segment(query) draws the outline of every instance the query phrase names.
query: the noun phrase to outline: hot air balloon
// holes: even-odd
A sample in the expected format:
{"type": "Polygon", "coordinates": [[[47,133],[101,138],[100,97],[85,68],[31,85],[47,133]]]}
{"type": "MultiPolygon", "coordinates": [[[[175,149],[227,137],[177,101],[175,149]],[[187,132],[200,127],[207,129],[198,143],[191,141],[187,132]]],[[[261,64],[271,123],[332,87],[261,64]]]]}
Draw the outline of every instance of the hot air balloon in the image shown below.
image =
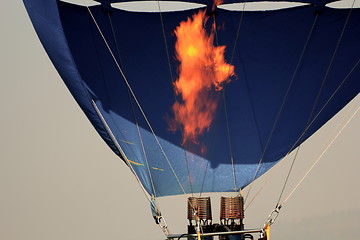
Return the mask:
{"type": "Polygon", "coordinates": [[[115,154],[119,156],[134,174],[150,203],[156,223],[160,225],[168,239],[188,238],[209,239],[216,235],[226,239],[254,239],[253,233],[259,233],[261,239],[268,239],[268,227],[273,223],[281,208],[281,204],[277,204],[264,228],[244,229],[244,201],[242,190],[297,148],[318,130],[358,94],[360,89],[360,24],[360,10],[355,8],[337,9],[325,6],[334,1],[300,0],[301,6],[268,11],[230,10],[226,5],[244,1],[188,1],[195,4],[191,8],[163,11],[160,2],[156,2],[157,12],[130,11],[118,8],[126,1],[116,0],[98,0],[90,6],[74,4],[56,0],[23,0],[37,34],[48,55],[71,93],[95,129],[115,154]],[[193,196],[188,199],[188,233],[171,235],[155,198],[180,194],[193,196]],[[201,195],[208,192],[231,192],[233,196],[226,196],[221,199],[221,217],[219,225],[212,222],[210,198],[201,195]]]}

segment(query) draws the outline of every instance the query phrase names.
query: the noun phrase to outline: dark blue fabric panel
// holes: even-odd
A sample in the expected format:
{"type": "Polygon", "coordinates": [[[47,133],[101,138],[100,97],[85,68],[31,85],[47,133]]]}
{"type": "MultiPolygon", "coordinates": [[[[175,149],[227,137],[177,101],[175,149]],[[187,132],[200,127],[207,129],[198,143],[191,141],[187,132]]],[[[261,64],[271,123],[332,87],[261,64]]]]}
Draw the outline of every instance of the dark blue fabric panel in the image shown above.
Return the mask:
{"type": "MultiPolygon", "coordinates": [[[[235,66],[237,66],[239,80],[230,83],[227,90],[228,102],[233,105],[228,108],[235,108],[239,102],[234,91],[243,87],[247,89],[253,111],[254,123],[258,129],[260,145],[264,148],[267,143],[282,102],[298,63],[308,35],[315,19],[313,7],[302,7],[281,11],[245,13],[235,56],[235,66]]],[[[269,145],[265,152],[265,161],[282,157],[299,138],[306,127],[318,113],[332,94],[359,59],[360,55],[360,50],[356,42],[360,40],[359,19],[359,10],[353,11],[332,66],[314,110],[313,108],[323,80],[349,11],[345,10],[326,9],[318,18],[307,48],[291,87],[280,117],[270,140],[269,145]]],[[[330,112],[334,113],[339,110],[350,100],[359,93],[358,67],[335,96],[314,122],[301,140],[302,142],[332,117],[330,112]]],[[[239,18],[239,13],[230,13],[233,21],[219,13],[218,21],[229,27],[224,31],[235,32],[239,18]]],[[[233,44],[234,35],[219,34],[221,44],[229,45],[233,44]]],[[[230,112],[230,119],[239,119],[237,113],[230,112]]],[[[239,143],[233,135],[234,143],[239,143]]]]}
{"type": "MultiPolygon", "coordinates": [[[[158,196],[163,196],[194,192],[230,191],[245,187],[253,179],[259,160],[263,157],[258,177],[269,169],[291,149],[293,145],[297,146],[315,132],[360,92],[360,71],[357,67],[342,85],[343,80],[360,58],[360,25],[360,10],[353,11],[328,76],[322,87],[322,82],[349,10],[325,9],[318,18],[303,58],[290,88],[289,86],[311,27],[316,17],[315,8],[310,6],[268,12],[245,12],[233,59],[236,75],[226,87],[224,97],[218,91],[219,105],[211,130],[200,137],[200,145],[187,144],[183,146],[180,132],[169,132],[166,119],[172,117],[171,107],[175,99],[172,84],[178,74],[174,47],[175,43],[174,28],[199,10],[162,13],[165,35],[169,54],[171,69],[169,65],[159,13],[135,13],[117,10],[108,13],[100,6],[91,7],[92,12],[151,125],[156,134],[155,138],[141,113],[91,17],[86,8],[59,2],[60,23],[57,11],[50,16],[57,24],[57,28],[46,27],[39,17],[35,22],[34,13],[29,13],[35,25],[42,29],[37,30],[50,56],[73,95],[101,135],[114,150],[96,117],[90,104],[90,98],[95,100],[111,129],[147,191],[158,196]],[[236,187],[234,183],[230,158],[230,143],[235,163],[236,187]],[[276,126],[275,122],[288,88],[289,92],[276,126]],[[339,86],[339,90],[318,116],[320,110],[339,86]],[[60,29],[60,36],[53,41],[46,40],[54,37],[54,29],[60,29]],[[227,110],[230,137],[227,132],[225,106],[227,110]],[[200,147],[205,147],[206,151],[202,152],[200,147]],[[172,162],[172,170],[167,161],[172,162]],[[69,59],[63,63],[62,58],[69,59]],[[151,177],[154,183],[154,188],[151,183],[151,177]]],[[[237,27],[242,13],[219,10],[217,16],[219,45],[227,45],[226,60],[231,60],[237,27]]]]}
{"type": "Polygon", "coordinates": [[[41,0],[23,0],[24,4],[30,17],[38,36],[55,67],[79,105],[100,135],[113,151],[119,154],[107,133],[100,119],[96,113],[91,103],[91,99],[84,85],[84,82],[79,74],[78,70],[68,46],[60,20],[56,0],[43,1],[41,0]]]}

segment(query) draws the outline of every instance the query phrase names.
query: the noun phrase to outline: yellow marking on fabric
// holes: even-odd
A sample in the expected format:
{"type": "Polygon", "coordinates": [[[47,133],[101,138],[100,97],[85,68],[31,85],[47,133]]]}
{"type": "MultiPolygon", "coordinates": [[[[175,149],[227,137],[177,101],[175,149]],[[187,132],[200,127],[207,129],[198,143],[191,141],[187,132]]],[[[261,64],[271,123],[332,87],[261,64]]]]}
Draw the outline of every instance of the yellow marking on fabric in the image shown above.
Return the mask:
{"type": "Polygon", "coordinates": [[[133,145],[136,144],[125,140],[119,139],[117,139],[125,143],[131,144],[133,145]]]}
{"type": "Polygon", "coordinates": [[[162,171],[164,171],[164,169],[156,168],[157,167],[152,167],[152,169],[162,171]]]}
{"type": "Polygon", "coordinates": [[[145,165],[143,164],[132,161],[128,159],[129,162],[136,165],[143,166],[145,165]]]}

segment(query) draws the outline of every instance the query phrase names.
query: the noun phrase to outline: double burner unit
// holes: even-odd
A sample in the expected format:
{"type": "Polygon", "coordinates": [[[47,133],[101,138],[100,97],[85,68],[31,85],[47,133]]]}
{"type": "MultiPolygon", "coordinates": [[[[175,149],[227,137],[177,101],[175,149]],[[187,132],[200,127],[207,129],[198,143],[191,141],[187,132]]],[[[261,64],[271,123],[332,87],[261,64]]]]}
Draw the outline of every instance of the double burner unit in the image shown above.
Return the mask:
{"type": "Polygon", "coordinates": [[[220,224],[212,223],[212,217],[211,202],[210,197],[192,197],[188,198],[188,218],[189,222],[188,229],[188,234],[191,235],[201,233],[199,234],[203,235],[202,239],[207,240],[212,240],[213,238],[212,233],[217,233],[226,232],[227,234],[214,234],[218,235],[220,240],[236,240],[253,239],[253,236],[250,234],[240,234],[235,232],[244,230],[244,226],[243,222],[244,216],[244,202],[242,196],[237,196],[235,197],[221,197],[220,212],[220,224]],[[234,234],[228,234],[234,232],[234,234]]]}

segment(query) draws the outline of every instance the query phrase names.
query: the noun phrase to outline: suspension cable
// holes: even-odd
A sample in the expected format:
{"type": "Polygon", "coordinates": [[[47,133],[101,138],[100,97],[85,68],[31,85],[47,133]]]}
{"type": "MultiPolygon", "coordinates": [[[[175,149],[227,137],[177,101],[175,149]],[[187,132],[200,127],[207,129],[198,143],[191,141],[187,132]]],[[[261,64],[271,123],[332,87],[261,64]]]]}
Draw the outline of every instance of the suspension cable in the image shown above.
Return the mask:
{"type": "MultiPolygon", "coordinates": [[[[224,108],[224,112],[226,125],[228,140],[229,148],[230,160],[232,167],[232,171],[234,183],[234,192],[238,191],[237,190],[236,176],[235,171],[234,160],[231,142],[230,134],[230,130],[228,120],[227,107],[226,109],[225,93],[226,85],[224,85],[222,91],[222,99],[224,108]]],[[[216,20],[216,16],[214,14],[213,17],[213,30],[215,34],[215,42],[217,47],[219,44],[218,40],[218,36],[216,20]]],[[[206,176],[209,168],[209,162],[207,162],[205,169],[201,187],[200,194],[200,198],[202,194],[206,176]]],[[[216,130],[214,135],[212,136],[215,137],[217,130],[216,130]]]]}
{"type": "Polygon", "coordinates": [[[130,169],[131,171],[134,175],[141,188],[149,201],[153,206],[155,209],[155,207],[152,202],[151,199],[150,195],[148,193],[141,182],[137,174],[132,166],[130,162],[123,151],[115,137],[107,123],[105,119],[101,113],[94,100],[92,100],[92,104],[96,112],[100,118],[102,123],[104,126],[106,131],[110,137],[116,148],[119,152],[121,156],[125,161],[127,165],[130,169]]]}
{"type": "Polygon", "coordinates": [[[174,82],[174,78],[173,76],[171,64],[169,50],[166,36],[165,29],[165,25],[163,19],[162,12],[160,4],[160,1],[158,0],[157,2],[159,13],[161,24],[162,30],[164,41],[165,49],[166,51],[168,64],[170,76],[172,82],[174,82]]]}
{"type": "MultiPolygon", "coordinates": [[[[244,14],[245,12],[245,8],[247,1],[245,0],[243,3],[243,4],[239,21],[235,39],[233,45],[232,54],[231,52],[230,64],[232,64],[234,58],[237,45],[237,43],[239,39],[241,28],[243,21],[244,14]]],[[[236,181],[235,171],[234,162],[232,151],[231,141],[230,136],[230,132],[228,124],[227,125],[227,129],[229,140],[228,138],[229,144],[229,148],[231,155],[232,169],[234,177],[234,181],[235,189],[237,188],[236,181]]],[[[226,106],[225,104],[225,110],[226,122],[228,117],[226,106]]],[[[223,91],[224,105],[225,103],[225,87],[223,91]]],[[[239,194],[242,195],[242,190],[240,187],[239,192],[239,194]]],[[[247,198],[247,196],[246,195],[245,202],[247,198]]]]}
{"type": "MultiPolygon", "coordinates": [[[[269,182],[273,176],[274,175],[274,171],[273,173],[272,171],[270,175],[262,185],[260,188],[251,199],[252,200],[248,201],[244,209],[245,212],[248,208],[249,208],[251,204],[257,197],[269,182]]],[[[283,162],[282,160],[276,165],[278,165],[283,162]]]]}
{"type": "Polygon", "coordinates": [[[243,6],[240,17],[238,27],[236,34],[236,35],[233,46],[230,62],[232,64],[235,53],[237,42],[239,38],[241,28],[243,20],[243,16],[244,16],[246,0],[243,2],[243,6]]]}
{"type": "Polygon", "coordinates": [[[245,203],[251,191],[253,183],[256,178],[261,166],[264,157],[271,140],[279,119],[284,107],[290,91],[292,85],[298,72],[300,65],[308,45],[309,41],[318,18],[318,15],[316,15],[310,30],[303,48],[297,64],[295,69],[293,73],[288,87],[286,92],[279,110],[276,117],[270,133],[261,156],[258,164],[253,178],[251,182],[250,181],[249,189],[245,198],[245,203]]]}
{"type": "MultiPolygon", "coordinates": [[[[354,0],[348,14],[343,27],[340,34],[339,38],[338,38],[336,46],[331,58],[330,62],[328,66],[325,74],[318,92],[314,103],[310,114],[304,131],[307,129],[310,122],[321,94],[323,88],[327,79],[334,60],[341,41],[350,17],[355,1],[356,0],[354,0]]],[[[299,146],[296,151],[295,155],[292,162],[288,173],[285,181],[282,188],[277,204],[277,206],[280,202],[291,173],[298,155],[299,149],[300,151],[300,146],[299,146]]],[[[299,141],[301,142],[303,137],[301,137],[299,141]]],[[[290,151],[288,152],[290,152],[294,149],[290,149],[290,151]]]]}
{"type": "Polygon", "coordinates": [[[237,192],[237,181],[235,171],[235,165],[233,153],[231,141],[230,130],[228,119],[228,116],[225,98],[225,89],[223,89],[223,93],[222,95],[224,99],[224,108],[226,123],[226,127],[228,139],[229,149],[231,163],[232,167],[232,171],[234,184],[234,192],[237,192]]]}
{"type": "Polygon", "coordinates": [[[312,125],[322,112],[328,104],[333,98],[339,90],[349,77],[354,70],[356,69],[360,62],[360,56],[358,60],[355,64],[348,74],[347,74],[343,80],[335,90],[333,93],[322,107],[320,110],[311,122],[298,139],[293,145],[292,149],[297,145],[300,140],[304,135],[307,131],[312,125]]]}
{"type": "MultiPolygon", "coordinates": [[[[336,94],[338,91],[346,81],[354,70],[355,70],[360,63],[360,57],[358,60],[350,71],[345,77],[326,102],[314,118],[309,124],[302,134],[293,145],[282,160],[281,159],[279,163],[280,163],[286,160],[286,159],[290,154],[291,152],[302,138],[307,131],[312,125],[328,104],[336,94]]],[[[246,208],[248,208],[250,204],[254,199],[255,198],[253,198],[246,208]]],[[[255,194],[258,195],[259,193],[255,194]]],[[[261,191],[260,189],[259,191],[261,191]]],[[[270,177],[271,179],[271,176],[270,177]]]]}
{"type": "MultiPolygon", "coordinates": [[[[152,207],[157,208],[153,203],[151,199],[151,197],[144,187],[139,178],[136,172],[120,146],[117,140],[109,127],[105,119],[101,113],[94,100],[92,100],[92,104],[96,112],[100,118],[105,128],[116,148],[130,169],[133,174],[134,174],[135,178],[139,184],[146,197],[152,206],[152,207]]],[[[121,62],[119,50],[117,41],[111,18],[109,12],[108,15],[107,13],[112,31],[112,32],[115,43],[117,52],[119,57],[119,61],[121,62]]]]}
{"type": "Polygon", "coordinates": [[[360,105],[336,135],[326,147],[321,154],[320,154],[312,165],[304,175],[293,189],[285,199],[282,203],[278,203],[273,211],[271,212],[265,225],[269,225],[269,226],[273,224],[277,218],[279,214],[281,209],[284,205],[298,188],[304,180],[314,168],[315,166],[321,159],[327,151],[332,145],[339,136],[343,130],[347,127],[350,122],[354,117],[360,109],[360,105]]]}
{"type": "MultiPolygon", "coordinates": [[[[158,0],[157,3],[159,14],[161,25],[164,42],[167,58],[167,59],[172,86],[175,81],[172,70],[171,64],[169,51],[168,44],[165,31],[165,26],[163,18],[163,16],[161,8],[160,1],[158,0]]],[[[188,181],[190,186],[190,190],[193,197],[193,189],[190,172],[188,157],[186,150],[184,148],[184,155],[186,163],[187,170],[188,176],[188,181]]],[[[174,100],[176,101],[175,89],[174,92],[174,100]]]]}
{"type": "MultiPolygon", "coordinates": [[[[327,105],[332,99],[338,91],[348,78],[351,74],[356,68],[359,65],[360,61],[360,57],[357,62],[354,66],[346,76],[336,89],[323,106],[314,118],[303,132],[298,139],[293,145],[290,149],[286,156],[290,155],[289,154],[299,142],[303,137],[307,131],[312,125],[325,108],[327,105]]],[[[279,200],[281,197],[280,195],[280,197],[279,200]]]]}
{"type": "MultiPolygon", "coordinates": [[[[230,159],[231,164],[232,166],[232,170],[234,185],[234,192],[238,191],[237,190],[237,184],[235,170],[234,159],[231,140],[230,134],[230,130],[228,116],[227,107],[225,97],[225,86],[222,90],[223,105],[224,107],[225,122],[228,140],[230,159]]],[[[217,26],[216,17],[217,16],[213,15],[213,27],[215,35],[216,46],[219,46],[218,37],[217,26]]]]}
{"type": "Polygon", "coordinates": [[[131,102],[132,109],[136,123],[137,130],[139,138],[141,144],[141,148],[144,155],[144,160],[145,158],[146,165],[150,180],[153,192],[154,197],[156,198],[156,191],[152,175],[148,161],[147,155],[143,141],[143,140],[140,129],[137,118],[136,116],[134,107],[132,101],[131,102]]]}
{"type": "Polygon", "coordinates": [[[359,111],[360,107],[358,107],[355,112],[354,112],[350,118],[340,130],[336,135],[334,138],[328,145],[325,149],[320,155],[309,169],[304,175],[300,181],[299,182],[285,199],[281,205],[284,205],[297,189],[308,175],[313,169],[327,151],[332,145],[341,133],[349,123],[354,117],[357,113],[359,111]]]}
{"type": "MultiPolygon", "coordinates": [[[[260,189],[256,192],[255,196],[248,202],[247,206],[245,206],[245,211],[251,204],[264,188],[269,182],[272,177],[273,177],[275,172],[273,170],[268,177],[262,185],[260,189]]],[[[332,132],[336,132],[339,127],[341,121],[342,122],[348,116],[351,111],[352,111],[353,107],[349,108],[349,109],[345,115],[343,116],[342,120],[339,121],[338,125],[334,131],[332,132]]],[[[289,153],[276,165],[279,166],[279,164],[283,163],[289,155],[289,153]]],[[[331,135],[333,135],[332,133],[331,135]]]]}
{"type": "Polygon", "coordinates": [[[162,153],[177,181],[184,195],[186,195],[186,192],[180,180],[175,171],[166,154],[152,127],[147,117],[135,95],[123,71],[113,53],[113,52],[108,43],[100,28],[89,7],[86,7],[103,40],[117,67],[124,80],[124,81],[135,101],[142,115],[154,137],[154,138],[158,145],[162,153]]]}
{"type": "MultiPolygon", "coordinates": [[[[156,197],[156,192],[154,183],[150,169],[147,156],[143,142],[141,134],[140,129],[136,115],[133,103],[131,98],[131,94],[129,90],[128,91],[129,97],[129,101],[131,105],[132,109],[132,111],[136,125],[139,138],[141,144],[142,152],[143,152],[145,161],[149,176],[152,189],[154,197],[156,197]]],[[[107,14],[110,24],[111,29],[115,44],[116,49],[119,59],[119,65],[122,65],[121,61],[121,57],[118,43],[113,24],[110,13],[108,12],[107,14]]]]}

